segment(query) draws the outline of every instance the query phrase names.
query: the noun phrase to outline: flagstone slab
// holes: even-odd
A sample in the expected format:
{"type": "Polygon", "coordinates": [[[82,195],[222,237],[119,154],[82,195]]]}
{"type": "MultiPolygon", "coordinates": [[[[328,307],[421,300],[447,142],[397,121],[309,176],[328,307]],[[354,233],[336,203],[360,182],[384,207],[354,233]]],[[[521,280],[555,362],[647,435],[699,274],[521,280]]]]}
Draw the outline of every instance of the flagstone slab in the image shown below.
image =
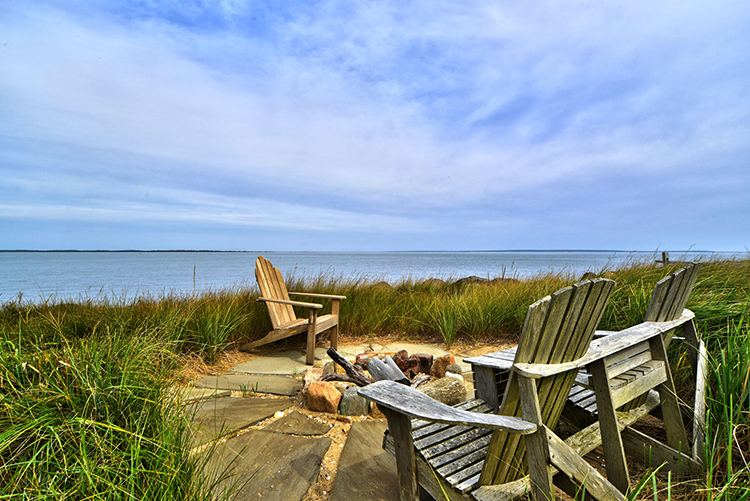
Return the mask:
{"type": "Polygon", "coordinates": [[[331,429],[332,425],[319,422],[295,410],[287,415],[263,428],[268,431],[297,435],[325,435],[331,429]]]}
{"type": "Polygon", "coordinates": [[[349,501],[356,500],[379,501],[389,501],[399,499],[397,468],[395,458],[382,449],[383,434],[387,427],[387,423],[380,421],[362,421],[353,423],[349,431],[345,445],[340,458],[337,472],[331,492],[330,501],[349,501]]]}
{"type": "Polygon", "coordinates": [[[265,393],[288,396],[294,396],[302,387],[302,381],[298,379],[291,377],[279,375],[257,374],[229,374],[220,376],[203,376],[197,380],[196,386],[204,388],[265,393]]]}
{"type": "MultiPolygon", "coordinates": [[[[259,357],[249,361],[238,364],[231,369],[235,372],[242,372],[258,374],[281,374],[292,375],[304,373],[310,366],[306,365],[306,356],[300,351],[292,350],[281,353],[259,357]]],[[[318,360],[329,360],[326,352],[326,348],[320,347],[315,349],[314,359],[318,360]]]]}
{"type": "Polygon", "coordinates": [[[204,472],[211,480],[228,465],[228,471],[233,477],[221,482],[214,492],[215,497],[233,484],[237,487],[233,499],[237,501],[261,500],[266,501],[295,501],[303,499],[310,487],[316,482],[322,460],[331,445],[331,439],[327,437],[304,437],[272,432],[264,430],[254,430],[227,441],[216,448],[204,472]]]}
{"type": "Polygon", "coordinates": [[[180,397],[182,401],[186,403],[214,398],[229,397],[232,391],[228,390],[222,390],[207,388],[186,388],[181,391],[180,397]]]}
{"type": "Polygon", "coordinates": [[[219,437],[253,425],[272,416],[278,411],[282,411],[292,406],[294,400],[290,399],[237,398],[226,397],[222,398],[212,399],[187,405],[185,409],[186,414],[190,420],[190,426],[193,431],[193,446],[213,440],[219,437]]]}

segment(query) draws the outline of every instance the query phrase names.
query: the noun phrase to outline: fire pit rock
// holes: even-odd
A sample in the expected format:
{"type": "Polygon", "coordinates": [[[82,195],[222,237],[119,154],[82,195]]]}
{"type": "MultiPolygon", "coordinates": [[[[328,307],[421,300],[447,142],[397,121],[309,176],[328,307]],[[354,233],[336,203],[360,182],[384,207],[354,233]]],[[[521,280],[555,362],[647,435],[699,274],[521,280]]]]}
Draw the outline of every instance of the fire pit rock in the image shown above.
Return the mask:
{"type": "Polygon", "coordinates": [[[423,392],[428,396],[447,405],[454,405],[466,400],[467,396],[467,389],[462,378],[447,376],[419,386],[417,390],[423,392]]]}

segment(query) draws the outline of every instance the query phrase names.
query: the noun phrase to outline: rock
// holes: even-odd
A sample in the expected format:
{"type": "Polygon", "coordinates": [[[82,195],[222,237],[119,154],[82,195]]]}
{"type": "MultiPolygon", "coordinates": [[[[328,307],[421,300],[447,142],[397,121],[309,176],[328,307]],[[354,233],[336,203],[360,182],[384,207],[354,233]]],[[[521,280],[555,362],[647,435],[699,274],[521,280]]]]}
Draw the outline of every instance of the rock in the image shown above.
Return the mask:
{"type": "Polygon", "coordinates": [[[409,357],[406,350],[401,350],[394,355],[393,360],[399,368],[409,379],[413,379],[417,374],[422,373],[429,374],[433,361],[433,355],[423,353],[413,354],[409,357]]]}
{"type": "Polygon", "coordinates": [[[419,361],[418,366],[418,373],[429,374],[434,360],[433,355],[425,353],[414,353],[411,357],[415,358],[419,361]]]}
{"type": "Polygon", "coordinates": [[[321,376],[323,372],[323,368],[310,368],[305,372],[304,379],[304,387],[307,387],[314,382],[318,380],[321,376]]]}
{"type": "Polygon", "coordinates": [[[370,411],[370,402],[365,398],[359,395],[356,386],[348,389],[344,392],[339,405],[339,414],[349,416],[369,415],[370,411]]]}
{"type": "Polygon", "coordinates": [[[437,357],[434,361],[431,368],[430,373],[432,376],[439,379],[445,376],[446,368],[450,365],[456,363],[453,357],[449,355],[444,355],[446,356],[437,357]]]}
{"type": "Polygon", "coordinates": [[[342,395],[347,389],[354,385],[354,383],[351,383],[343,381],[330,381],[332,382],[328,382],[333,385],[342,395]]]}
{"type": "Polygon", "coordinates": [[[461,381],[454,377],[445,377],[421,386],[417,390],[447,405],[454,405],[466,400],[467,394],[467,390],[465,384],[461,381]]]}
{"type": "Polygon", "coordinates": [[[393,356],[393,360],[397,367],[410,379],[418,373],[418,365],[419,363],[417,359],[408,357],[408,353],[404,350],[401,350],[393,356]]]}
{"type": "Polygon", "coordinates": [[[444,280],[437,278],[430,278],[422,282],[422,286],[423,285],[430,288],[439,288],[444,286],[446,282],[444,280]]]}
{"type": "Polygon", "coordinates": [[[470,276],[468,277],[462,278],[453,283],[452,286],[459,289],[469,284],[488,282],[486,278],[475,276],[470,276]]]}
{"type": "Polygon", "coordinates": [[[458,364],[453,363],[453,364],[448,365],[445,370],[447,374],[448,373],[458,374],[462,374],[462,369],[460,365],[458,364]]]}
{"type": "Polygon", "coordinates": [[[333,414],[337,413],[338,406],[342,397],[342,393],[331,383],[318,381],[311,384],[306,390],[308,407],[311,411],[326,412],[333,414]]]}
{"type": "Polygon", "coordinates": [[[393,288],[389,283],[384,281],[380,281],[372,285],[372,289],[376,290],[381,289],[393,289],[393,288]]]}
{"type": "Polygon", "coordinates": [[[497,277],[497,278],[492,279],[491,282],[493,285],[496,284],[520,283],[520,280],[516,278],[497,277]]]}
{"type": "Polygon", "coordinates": [[[595,273],[588,271],[590,272],[585,272],[581,278],[581,281],[593,279],[597,278],[597,276],[595,273]]]}

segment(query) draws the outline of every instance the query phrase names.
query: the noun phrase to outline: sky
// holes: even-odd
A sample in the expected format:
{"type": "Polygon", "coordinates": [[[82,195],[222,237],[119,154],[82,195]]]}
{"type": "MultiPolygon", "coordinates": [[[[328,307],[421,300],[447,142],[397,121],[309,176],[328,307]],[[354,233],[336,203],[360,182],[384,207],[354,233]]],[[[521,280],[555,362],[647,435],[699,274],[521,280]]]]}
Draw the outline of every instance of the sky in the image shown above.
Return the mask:
{"type": "Polygon", "coordinates": [[[750,240],[750,1],[523,2],[519,1],[206,1],[4,0],[0,4],[0,249],[168,249],[339,251],[573,249],[746,251],[750,240]]]}

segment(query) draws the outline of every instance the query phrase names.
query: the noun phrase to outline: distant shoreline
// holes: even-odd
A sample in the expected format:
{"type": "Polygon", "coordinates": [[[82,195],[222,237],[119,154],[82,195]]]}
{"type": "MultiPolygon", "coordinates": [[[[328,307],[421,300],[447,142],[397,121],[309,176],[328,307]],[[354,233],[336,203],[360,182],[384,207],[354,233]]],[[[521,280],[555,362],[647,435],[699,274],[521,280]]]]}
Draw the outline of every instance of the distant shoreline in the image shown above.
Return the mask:
{"type": "MultiPolygon", "coordinates": [[[[378,251],[333,251],[329,250],[323,251],[309,251],[303,250],[295,251],[255,250],[201,250],[189,249],[157,250],[124,249],[110,250],[99,249],[93,250],[71,249],[36,250],[31,249],[0,249],[0,253],[324,253],[347,253],[351,254],[382,253],[609,253],[657,253],[662,251],[603,249],[516,249],[494,250],[400,250],[378,251]]],[[[684,253],[740,253],[744,251],[684,250],[669,250],[668,252],[677,254],[684,253]]]]}

